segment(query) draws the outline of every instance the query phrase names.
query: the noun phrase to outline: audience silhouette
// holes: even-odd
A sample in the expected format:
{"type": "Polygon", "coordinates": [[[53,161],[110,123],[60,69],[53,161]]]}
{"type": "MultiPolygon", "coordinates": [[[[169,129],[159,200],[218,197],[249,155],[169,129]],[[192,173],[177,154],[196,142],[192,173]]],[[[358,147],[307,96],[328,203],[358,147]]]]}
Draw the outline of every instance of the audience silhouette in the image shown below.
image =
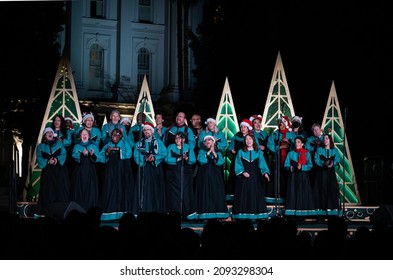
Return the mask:
{"type": "Polygon", "coordinates": [[[214,219],[208,220],[200,231],[186,225],[182,227],[182,220],[179,212],[162,213],[156,212],[141,212],[137,217],[131,213],[124,213],[117,223],[109,224],[101,219],[102,210],[96,206],[83,213],[75,209],[69,212],[65,219],[58,219],[51,217],[24,218],[14,214],[0,213],[0,230],[5,241],[0,253],[0,259],[73,259],[80,260],[93,259],[102,260],[134,259],[147,260],[174,259],[204,260],[249,259],[295,260],[314,259],[320,260],[331,259],[389,259],[389,253],[393,248],[393,231],[391,225],[379,220],[367,226],[362,225],[350,234],[347,221],[343,217],[335,216],[329,217],[326,229],[313,234],[306,231],[299,231],[297,222],[292,219],[286,219],[282,217],[275,217],[268,220],[260,220],[255,226],[251,220],[237,220],[233,221],[214,219]]]}

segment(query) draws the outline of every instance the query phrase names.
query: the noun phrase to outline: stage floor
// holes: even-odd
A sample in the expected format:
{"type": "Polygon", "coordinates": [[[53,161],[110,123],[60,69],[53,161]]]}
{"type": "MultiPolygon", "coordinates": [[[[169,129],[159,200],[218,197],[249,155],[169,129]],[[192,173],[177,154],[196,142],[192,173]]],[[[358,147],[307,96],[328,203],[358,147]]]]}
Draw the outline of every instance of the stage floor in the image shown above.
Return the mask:
{"type": "MultiPolygon", "coordinates": [[[[370,229],[372,228],[372,224],[370,220],[371,215],[381,206],[357,206],[347,205],[344,209],[342,217],[347,221],[349,235],[352,235],[356,231],[359,226],[364,226],[370,229]]],[[[327,229],[327,219],[317,219],[307,218],[302,221],[297,222],[298,226],[298,232],[305,231],[309,232],[315,236],[320,231],[327,229]]],[[[206,224],[207,220],[189,220],[187,221],[182,221],[182,227],[186,227],[191,228],[195,231],[200,234],[203,230],[204,225],[206,224]]],[[[103,224],[117,227],[119,218],[121,217],[122,213],[104,213],[101,220],[103,224]]],[[[278,210],[276,206],[268,206],[269,217],[272,218],[282,214],[283,207],[279,207],[278,210]]],[[[224,223],[233,221],[229,218],[220,220],[224,223]]],[[[253,222],[255,229],[259,222],[255,221],[253,222]]]]}
{"type": "MultiPolygon", "coordinates": [[[[345,205],[342,213],[341,211],[341,216],[347,221],[349,234],[353,234],[359,226],[365,226],[371,229],[372,225],[370,218],[380,206],[369,206],[345,205]]],[[[315,235],[320,231],[327,229],[327,220],[320,220],[308,218],[298,222],[298,231],[307,231],[315,235]]],[[[33,218],[36,211],[36,202],[17,202],[17,212],[21,218],[33,218]]],[[[113,213],[103,213],[101,219],[102,225],[110,225],[117,228],[119,220],[123,214],[122,212],[115,212],[113,213]]],[[[197,232],[201,233],[205,224],[206,224],[207,220],[187,220],[182,222],[182,227],[187,227],[191,228],[197,232]]],[[[268,205],[269,215],[269,219],[283,215],[283,206],[268,205]]],[[[221,222],[232,222],[231,218],[223,220],[221,222]]],[[[231,205],[228,205],[229,213],[231,209],[231,205]]],[[[254,221],[254,226],[257,226],[258,222],[254,221]]]]}

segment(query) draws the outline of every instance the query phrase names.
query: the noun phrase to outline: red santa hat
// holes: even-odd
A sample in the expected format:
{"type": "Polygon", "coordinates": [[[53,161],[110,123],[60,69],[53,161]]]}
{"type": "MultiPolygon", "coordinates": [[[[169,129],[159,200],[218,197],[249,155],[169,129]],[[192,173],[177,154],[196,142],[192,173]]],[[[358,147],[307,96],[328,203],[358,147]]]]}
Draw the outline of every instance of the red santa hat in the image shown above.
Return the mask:
{"type": "Polygon", "coordinates": [[[248,119],[252,122],[253,122],[253,120],[257,119],[261,121],[262,121],[262,117],[259,113],[258,115],[255,114],[248,119]]]}
{"type": "Polygon", "coordinates": [[[281,117],[281,122],[284,123],[286,128],[290,131],[292,130],[291,125],[291,123],[289,117],[284,115],[284,116],[281,117]]]}
{"type": "Polygon", "coordinates": [[[150,129],[153,133],[154,131],[154,125],[150,122],[145,122],[143,125],[143,130],[150,129]]]}
{"type": "Polygon", "coordinates": [[[250,130],[252,130],[252,122],[248,119],[243,119],[240,124],[240,126],[245,126],[250,130]]]}

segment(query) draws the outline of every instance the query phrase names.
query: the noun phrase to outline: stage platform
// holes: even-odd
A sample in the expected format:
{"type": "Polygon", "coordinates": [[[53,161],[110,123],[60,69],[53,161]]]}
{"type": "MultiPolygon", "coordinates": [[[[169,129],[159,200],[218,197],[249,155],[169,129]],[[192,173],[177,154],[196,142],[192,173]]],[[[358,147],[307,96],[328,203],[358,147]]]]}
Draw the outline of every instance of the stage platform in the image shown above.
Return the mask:
{"type": "MultiPolygon", "coordinates": [[[[370,220],[371,215],[381,206],[353,206],[347,205],[341,215],[347,222],[349,235],[353,234],[359,226],[365,226],[370,229],[372,228],[372,224],[370,220]]],[[[327,218],[323,219],[305,218],[304,220],[296,222],[298,223],[298,232],[305,231],[309,232],[315,236],[319,231],[327,229],[327,218]]],[[[188,220],[182,221],[182,227],[186,227],[191,228],[195,231],[200,234],[203,230],[204,225],[206,224],[207,220],[199,220],[188,220]]],[[[104,213],[101,218],[102,224],[109,225],[117,227],[119,218],[121,217],[122,213],[104,213]]],[[[279,207],[268,205],[269,215],[269,219],[282,216],[284,209],[282,206],[279,207]]],[[[220,219],[224,223],[233,221],[231,217],[227,219],[220,219]]],[[[255,228],[258,226],[258,221],[252,221],[255,228]]],[[[229,213],[232,207],[229,204],[229,213]]]]}
{"type": "MultiPolygon", "coordinates": [[[[352,234],[360,226],[365,226],[371,229],[372,225],[370,218],[380,206],[369,206],[345,205],[343,211],[339,214],[347,221],[349,234],[352,234]]],[[[322,219],[305,218],[304,220],[298,222],[298,231],[308,231],[315,235],[320,231],[327,229],[327,219],[320,220],[322,219]]],[[[37,210],[36,202],[17,202],[17,212],[21,218],[33,218],[38,216],[36,214],[37,210]]],[[[119,220],[123,214],[123,212],[114,212],[112,213],[103,213],[101,219],[102,225],[110,225],[117,228],[119,220]]],[[[182,227],[186,227],[191,228],[197,232],[201,233],[205,224],[206,224],[207,220],[186,220],[182,222],[182,227]]],[[[282,206],[272,205],[268,205],[269,215],[269,219],[283,216],[284,209],[282,206]]],[[[220,220],[223,222],[232,222],[231,216],[227,219],[220,220]]],[[[253,221],[254,226],[256,227],[259,221],[253,221]]],[[[231,214],[231,205],[228,205],[229,211],[231,214]]]]}

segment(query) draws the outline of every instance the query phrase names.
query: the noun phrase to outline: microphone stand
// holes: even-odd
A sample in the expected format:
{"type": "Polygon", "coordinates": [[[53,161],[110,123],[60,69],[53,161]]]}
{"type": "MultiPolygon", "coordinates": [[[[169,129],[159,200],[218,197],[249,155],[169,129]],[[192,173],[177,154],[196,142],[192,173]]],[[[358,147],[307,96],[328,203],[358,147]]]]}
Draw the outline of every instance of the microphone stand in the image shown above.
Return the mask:
{"type": "Polygon", "coordinates": [[[183,151],[184,143],[182,138],[180,154],[181,156],[180,174],[180,211],[179,211],[182,217],[183,215],[183,193],[184,175],[184,160],[183,155],[184,149],[183,151]]]}
{"type": "Polygon", "coordinates": [[[18,171],[20,172],[19,167],[18,169],[19,159],[19,152],[17,146],[15,142],[15,138],[14,136],[13,153],[11,167],[10,185],[9,194],[10,199],[9,200],[9,213],[11,214],[15,214],[15,210],[17,205],[17,198],[16,200],[17,194],[17,175],[18,171]]]}
{"type": "MultiPolygon", "coordinates": [[[[144,165],[146,164],[146,155],[143,155],[143,162],[141,167],[139,164],[138,169],[138,183],[139,201],[139,205],[138,214],[142,212],[143,210],[143,200],[144,178],[144,174],[143,175],[141,173],[143,172],[144,173],[144,165]]],[[[142,141],[146,141],[143,139],[139,140],[142,141]]]]}
{"type": "Polygon", "coordinates": [[[277,131],[275,142],[276,148],[276,152],[275,159],[276,157],[275,168],[275,184],[274,188],[275,192],[275,215],[276,217],[280,217],[281,216],[279,212],[278,206],[279,202],[278,201],[280,194],[280,149],[279,128],[277,131]]]}
{"type": "MultiPolygon", "coordinates": [[[[343,191],[342,208],[342,212],[341,216],[345,219],[347,219],[346,215],[344,214],[345,210],[345,196],[346,192],[345,177],[345,161],[346,147],[345,142],[346,136],[346,127],[347,111],[347,107],[345,107],[344,110],[344,118],[343,137],[343,148],[342,167],[342,177],[343,191]]],[[[341,205],[341,204],[342,203],[338,204],[341,205]]],[[[340,215],[340,213],[337,214],[340,215]]]]}
{"type": "MultiPolygon", "coordinates": [[[[139,192],[139,213],[142,212],[143,208],[143,200],[144,180],[144,166],[146,163],[146,155],[144,155],[144,161],[142,165],[138,165],[138,180],[139,186],[138,190],[139,192]]],[[[147,98],[146,93],[145,91],[141,100],[140,99],[141,106],[138,114],[142,112],[142,124],[143,122],[143,116],[145,108],[145,103],[147,98]]],[[[139,132],[139,137],[138,142],[144,141],[146,140],[142,139],[143,129],[141,125],[139,132]]]]}

